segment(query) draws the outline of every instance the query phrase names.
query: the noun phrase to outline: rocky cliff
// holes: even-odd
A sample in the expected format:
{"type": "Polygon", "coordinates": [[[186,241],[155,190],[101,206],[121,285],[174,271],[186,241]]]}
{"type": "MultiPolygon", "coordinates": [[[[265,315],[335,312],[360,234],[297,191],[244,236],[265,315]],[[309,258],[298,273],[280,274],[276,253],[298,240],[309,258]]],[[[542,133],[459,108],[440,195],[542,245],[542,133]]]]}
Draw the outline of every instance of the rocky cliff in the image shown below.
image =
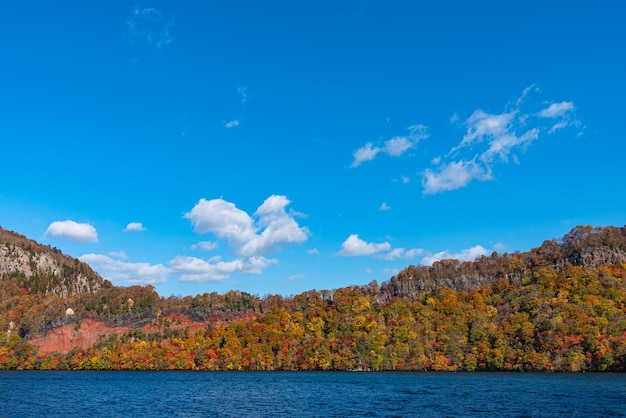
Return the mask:
{"type": "Polygon", "coordinates": [[[0,228],[0,280],[15,280],[28,291],[32,293],[53,294],[62,298],[86,292],[94,292],[100,290],[106,282],[86,264],[74,258],[64,255],[58,249],[42,245],[19,234],[0,228]]]}
{"type": "Polygon", "coordinates": [[[499,279],[504,279],[512,285],[520,285],[523,279],[532,280],[536,271],[547,268],[556,272],[568,265],[590,268],[605,265],[620,265],[626,262],[626,227],[603,227],[577,226],[562,238],[544,241],[542,245],[527,252],[520,252],[499,254],[495,252],[490,257],[484,256],[472,262],[462,262],[458,260],[443,260],[436,262],[431,266],[410,266],[381,285],[380,302],[388,302],[395,298],[415,298],[420,293],[446,288],[458,291],[470,291],[486,284],[490,284],[499,279]]]}

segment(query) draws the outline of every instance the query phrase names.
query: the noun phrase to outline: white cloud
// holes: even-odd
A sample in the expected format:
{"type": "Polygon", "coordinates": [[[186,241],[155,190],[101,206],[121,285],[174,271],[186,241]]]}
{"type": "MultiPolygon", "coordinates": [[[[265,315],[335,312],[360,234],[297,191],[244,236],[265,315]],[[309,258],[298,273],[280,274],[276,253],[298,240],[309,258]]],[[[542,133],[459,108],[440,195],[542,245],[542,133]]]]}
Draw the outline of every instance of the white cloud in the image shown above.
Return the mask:
{"type": "Polygon", "coordinates": [[[350,167],[354,168],[360,166],[364,162],[373,160],[379,152],[383,150],[380,148],[373,148],[373,143],[369,142],[362,147],[357,150],[353,153],[354,160],[350,167]]]}
{"type": "Polygon", "coordinates": [[[256,234],[243,245],[239,252],[241,255],[248,256],[257,255],[278,250],[284,245],[289,244],[298,244],[304,242],[308,237],[308,230],[299,226],[293,217],[285,212],[285,207],[291,203],[285,196],[276,195],[272,195],[256,210],[255,215],[259,217],[258,224],[263,230],[260,235],[256,234]]]}
{"type": "Polygon", "coordinates": [[[388,251],[392,248],[388,242],[378,243],[367,243],[359,238],[358,234],[352,234],[342,243],[341,250],[336,254],[340,256],[353,256],[370,255],[384,251],[388,251]]]}
{"type": "Polygon", "coordinates": [[[539,130],[536,128],[532,128],[520,136],[512,135],[503,135],[491,141],[490,144],[489,149],[480,155],[480,159],[485,162],[488,163],[492,162],[494,156],[499,156],[501,161],[508,162],[508,157],[514,147],[519,147],[523,149],[531,142],[535,140],[539,137],[539,130]]]}
{"type": "Polygon", "coordinates": [[[569,124],[569,123],[565,121],[562,121],[555,123],[550,129],[548,132],[550,135],[558,130],[565,128],[570,125],[569,124]]]}
{"type": "Polygon", "coordinates": [[[205,260],[194,257],[184,256],[178,256],[169,262],[172,273],[178,274],[181,281],[203,282],[212,281],[220,281],[226,279],[232,274],[236,273],[245,274],[259,274],[266,268],[277,263],[278,261],[260,256],[249,257],[245,258],[239,258],[229,261],[224,261],[218,256],[214,257],[209,260],[205,260]]]}
{"type": "Polygon", "coordinates": [[[505,250],[506,249],[506,245],[500,242],[497,243],[493,245],[494,250],[501,252],[505,250]]]}
{"type": "Polygon", "coordinates": [[[228,240],[230,243],[237,244],[245,242],[251,239],[256,233],[256,229],[253,223],[253,219],[245,212],[237,208],[234,203],[228,202],[220,198],[209,200],[202,198],[184,217],[190,220],[194,228],[195,232],[200,233],[213,232],[218,238],[228,240]]]}
{"type": "Polygon", "coordinates": [[[399,156],[415,145],[406,137],[396,137],[389,140],[385,141],[385,145],[383,151],[392,156],[399,156]]]}
{"type": "Polygon", "coordinates": [[[443,251],[433,254],[425,256],[422,260],[422,264],[427,265],[432,265],[434,262],[446,259],[456,259],[462,261],[474,261],[478,257],[485,255],[487,255],[491,252],[480,245],[476,245],[468,249],[464,249],[457,253],[451,253],[447,250],[443,251]]]}
{"type": "Polygon", "coordinates": [[[205,251],[211,251],[217,248],[220,245],[216,242],[210,241],[201,241],[196,244],[192,244],[191,249],[194,250],[199,249],[205,251]]]}
{"type": "Polygon", "coordinates": [[[78,258],[82,261],[88,264],[103,277],[118,285],[121,281],[126,284],[138,285],[153,284],[164,282],[166,281],[166,277],[169,273],[169,269],[161,264],[156,265],[152,265],[148,263],[133,263],[124,261],[124,258],[120,259],[115,259],[103,254],[86,254],[78,258]]]}
{"type": "Polygon", "coordinates": [[[307,251],[307,253],[311,255],[318,255],[320,253],[318,249],[316,248],[314,248],[307,251]]]}
{"type": "Polygon", "coordinates": [[[408,128],[409,132],[409,136],[397,136],[386,141],[382,147],[374,147],[373,142],[368,142],[362,147],[353,152],[354,161],[351,165],[352,169],[359,166],[364,162],[373,160],[381,152],[393,157],[397,157],[400,156],[410,149],[414,148],[419,141],[428,138],[427,129],[425,125],[413,125],[408,128]]]}
{"type": "Polygon", "coordinates": [[[298,280],[305,280],[306,278],[306,276],[302,274],[295,274],[290,276],[286,279],[288,282],[292,282],[298,280]]]}
{"type": "Polygon", "coordinates": [[[379,210],[380,211],[387,211],[391,210],[391,207],[385,202],[384,202],[380,205],[379,210]]]}
{"type": "Polygon", "coordinates": [[[227,128],[231,128],[236,127],[240,125],[240,122],[237,120],[232,120],[227,122],[226,122],[224,126],[227,128]]]}
{"type": "Polygon", "coordinates": [[[84,223],[80,223],[70,220],[58,221],[52,222],[46,230],[45,235],[51,237],[67,239],[73,241],[85,243],[94,243],[98,242],[98,237],[96,229],[92,225],[84,223]]]}
{"type": "MultiPolygon", "coordinates": [[[[259,274],[266,268],[277,263],[277,260],[265,258],[262,254],[278,251],[287,245],[300,244],[308,239],[308,228],[300,227],[294,218],[295,216],[306,217],[295,211],[287,213],[285,209],[291,202],[285,195],[271,195],[258,207],[253,216],[238,208],[235,204],[219,198],[210,200],[201,199],[184,217],[190,220],[196,233],[213,233],[217,238],[225,240],[233,253],[238,254],[238,258],[226,262],[217,256],[205,261],[195,257],[179,256],[170,261],[173,273],[180,274],[180,280],[202,282],[207,281],[224,280],[234,273],[247,274],[259,274]]],[[[211,250],[217,247],[218,242],[203,241],[191,247],[211,250]]]]}
{"type": "Polygon", "coordinates": [[[174,39],[171,33],[174,23],[174,18],[170,18],[166,16],[159,10],[155,8],[142,8],[136,5],[132,13],[131,18],[126,21],[127,33],[130,40],[134,41],[142,42],[158,49],[162,49],[172,43],[174,39]]]}
{"type": "Polygon", "coordinates": [[[383,259],[389,261],[403,258],[404,259],[411,259],[423,254],[425,250],[416,248],[407,250],[403,248],[396,248],[384,255],[383,259]]]}
{"type": "Polygon", "coordinates": [[[516,112],[505,113],[496,115],[486,113],[480,109],[475,111],[468,119],[465,124],[468,126],[467,132],[463,138],[460,145],[453,149],[453,151],[477,141],[481,142],[486,139],[497,138],[509,134],[509,125],[516,112]]]}
{"type": "Polygon", "coordinates": [[[136,232],[145,231],[146,229],[143,225],[142,223],[136,222],[132,222],[127,225],[123,231],[124,232],[136,232]]]}
{"type": "Polygon", "coordinates": [[[256,221],[245,212],[237,208],[233,203],[220,199],[207,200],[202,199],[184,217],[191,221],[196,232],[201,233],[211,232],[221,239],[227,240],[228,244],[235,253],[247,257],[255,256],[280,250],[284,245],[299,244],[307,240],[308,236],[308,228],[300,227],[296,221],[293,213],[287,214],[284,208],[291,203],[285,196],[277,195],[272,195],[265,200],[255,213],[256,221]]]}
{"type": "Polygon", "coordinates": [[[389,242],[375,243],[368,243],[359,238],[358,234],[352,234],[342,243],[341,250],[335,255],[342,256],[355,256],[372,255],[387,261],[391,261],[399,259],[411,259],[423,254],[424,250],[423,249],[415,248],[407,250],[404,248],[392,248],[389,242]]]}
{"type": "Polygon", "coordinates": [[[111,251],[113,252],[109,252],[109,256],[124,260],[128,258],[127,254],[123,251],[111,251]]]}
{"type": "Polygon", "coordinates": [[[550,104],[552,105],[542,110],[537,115],[544,118],[554,118],[563,117],[567,114],[575,109],[573,102],[562,101],[564,102],[550,104]]]}
{"type": "Polygon", "coordinates": [[[491,178],[491,174],[486,172],[484,168],[473,161],[459,161],[449,163],[436,171],[430,169],[426,169],[423,175],[422,185],[424,194],[433,194],[445,191],[454,190],[465,186],[474,179],[486,180],[491,178]]]}
{"type": "Polygon", "coordinates": [[[458,189],[466,186],[473,180],[483,181],[492,179],[493,165],[499,162],[508,162],[511,156],[513,162],[520,163],[515,151],[524,152],[532,142],[540,138],[544,133],[551,134],[570,125],[579,125],[578,121],[571,119],[571,113],[575,108],[572,102],[555,103],[538,112],[530,112],[523,109],[531,94],[539,90],[534,86],[530,86],[523,91],[520,97],[505,106],[505,111],[498,114],[488,113],[480,109],[474,111],[466,121],[467,131],[458,145],[452,148],[444,158],[440,157],[433,158],[430,164],[441,167],[425,169],[422,173],[423,194],[431,194],[458,189]],[[545,118],[556,119],[556,123],[552,121],[546,126],[545,118]]]}

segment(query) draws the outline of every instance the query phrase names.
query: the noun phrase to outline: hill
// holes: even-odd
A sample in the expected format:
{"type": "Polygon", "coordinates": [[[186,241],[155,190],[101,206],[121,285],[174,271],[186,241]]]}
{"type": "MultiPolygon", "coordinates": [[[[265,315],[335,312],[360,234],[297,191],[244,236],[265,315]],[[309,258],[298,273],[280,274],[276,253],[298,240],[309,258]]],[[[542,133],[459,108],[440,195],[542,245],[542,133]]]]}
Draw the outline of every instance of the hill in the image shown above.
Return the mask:
{"type": "Polygon", "coordinates": [[[382,285],[382,300],[388,301],[395,298],[414,297],[423,292],[445,287],[458,291],[471,291],[502,278],[514,285],[521,285],[524,279],[528,279],[541,268],[561,269],[567,265],[590,269],[602,266],[621,265],[626,262],[626,228],[579,226],[573,229],[560,240],[553,239],[544,241],[542,245],[527,252],[505,253],[501,255],[495,252],[490,257],[482,256],[472,262],[461,262],[457,259],[436,261],[432,266],[410,266],[382,285]]]}
{"type": "Polygon", "coordinates": [[[549,240],[531,251],[482,257],[471,263],[445,259],[430,266],[410,266],[386,282],[321,291],[312,290],[289,298],[271,294],[262,298],[242,292],[163,298],[151,286],[113,287],[79,262],[18,235],[4,231],[4,255],[0,263],[0,369],[177,369],[210,370],[427,370],[626,371],[626,228],[613,227],[577,227],[560,239],[549,240]]]}
{"type": "Polygon", "coordinates": [[[96,292],[104,286],[110,286],[86,264],[76,259],[62,254],[58,249],[38,244],[38,243],[12,231],[8,231],[0,227],[0,278],[6,290],[7,281],[11,281],[20,286],[29,293],[52,294],[62,298],[86,292],[96,292]]]}

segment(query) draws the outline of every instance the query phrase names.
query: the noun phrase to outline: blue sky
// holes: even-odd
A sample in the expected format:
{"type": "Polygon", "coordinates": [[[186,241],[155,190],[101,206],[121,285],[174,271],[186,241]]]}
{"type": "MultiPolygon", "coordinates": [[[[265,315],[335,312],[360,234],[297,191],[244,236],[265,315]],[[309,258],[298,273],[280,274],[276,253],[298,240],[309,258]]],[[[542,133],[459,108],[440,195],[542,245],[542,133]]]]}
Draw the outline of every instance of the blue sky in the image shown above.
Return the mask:
{"type": "Polygon", "coordinates": [[[625,225],[624,118],[626,87],[624,1],[426,2],[356,0],[307,2],[39,1],[2,4],[0,31],[0,137],[3,179],[0,185],[0,225],[80,258],[116,285],[153,284],[161,295],[186,295],[235,289],[257,294],[294,294],[310,289],[328,289],[385,280],[410,264],[429,264],[443,258],[472,259],[483,254],[528,250],[579,225],[625,225]]]}

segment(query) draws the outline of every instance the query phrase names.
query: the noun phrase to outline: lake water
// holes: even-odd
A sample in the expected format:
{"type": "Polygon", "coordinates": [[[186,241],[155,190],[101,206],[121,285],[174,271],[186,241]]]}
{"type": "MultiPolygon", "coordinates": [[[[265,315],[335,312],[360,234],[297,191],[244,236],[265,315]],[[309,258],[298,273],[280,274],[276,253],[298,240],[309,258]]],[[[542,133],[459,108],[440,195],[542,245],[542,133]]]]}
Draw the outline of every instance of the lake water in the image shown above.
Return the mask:
{"type": "Polygon", "coordinates": [[[126,417],[140,416],[161,417],[416,417],[466,416],[531,417],[548,417],[561,416],[596,417],[626,416],[626,374],[534,374],[512,373],[430,373],[302,372],[38,372],[0,372],[0,417],[126,417]]]}

